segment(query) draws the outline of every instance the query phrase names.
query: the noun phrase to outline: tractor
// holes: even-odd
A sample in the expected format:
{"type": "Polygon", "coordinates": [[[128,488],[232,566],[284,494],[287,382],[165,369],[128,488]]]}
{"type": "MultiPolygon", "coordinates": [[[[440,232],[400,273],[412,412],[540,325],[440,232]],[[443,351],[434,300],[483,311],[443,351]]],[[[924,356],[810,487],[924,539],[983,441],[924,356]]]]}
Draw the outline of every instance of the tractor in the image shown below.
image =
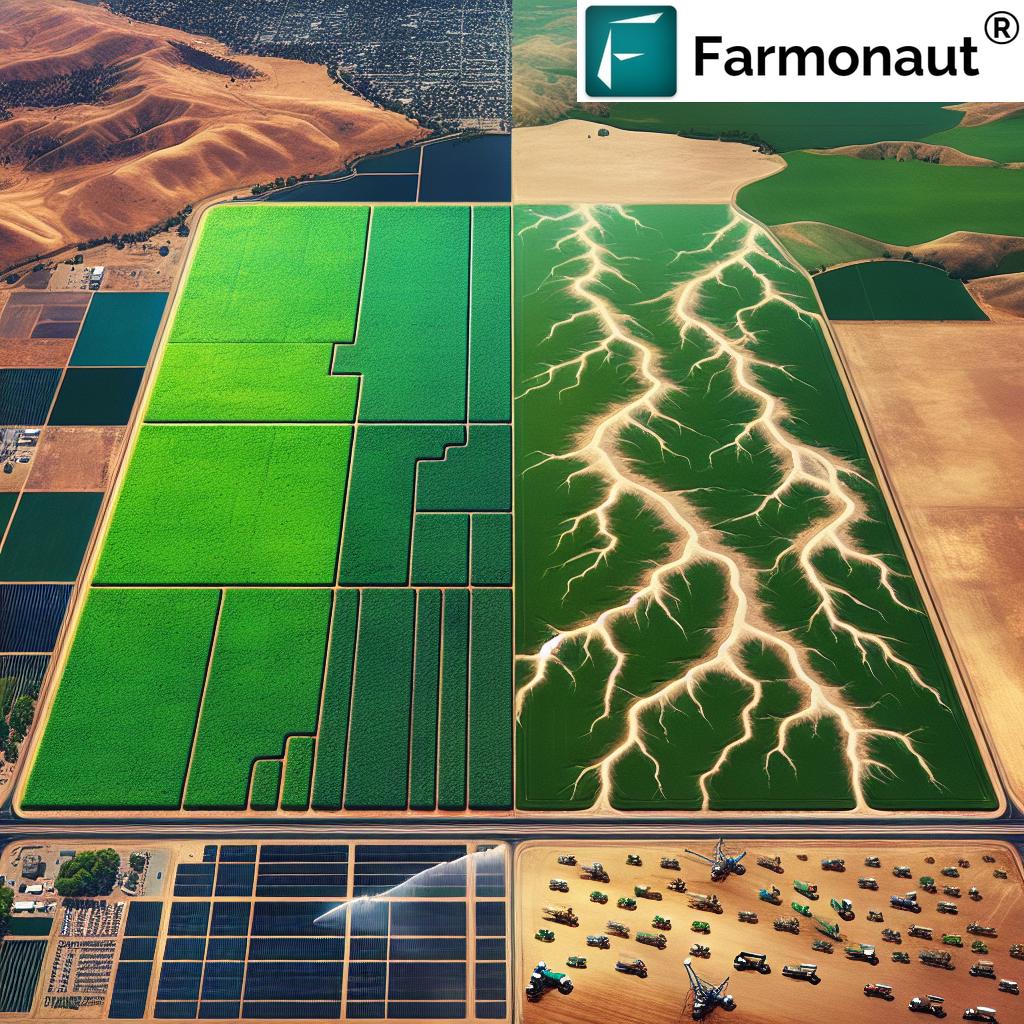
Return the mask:
{"type": "Polygon", "coordinates": [[[809,905],[801,904],[795,901],[791,901],[791,909],[801,916],[808,918],[812,916],[811,910],[809,905]]]}
{"type": "Polygon", "coordinates": [[[852,961],[866,962],[874,966],[878,966],[879,960],[874,946],[858,943],[852,943],[844,947],[844,951],[847,958],[852,961]]]}
{"type": "Polygon", "coordinates": [[[607,894],[597,890],[591,892],[589,898],[591,902],[603,905],[607,904],[609,898],[607,894]]]}
{"type": "Polygon", "coordinates": [[[754,970],[763,975],[771,974],[771,969],[768,963],[766,954],[760,953],[755,953],[743,951],[737,954],[733,962],[734,969],[741,972],[750,970],[754,970]]]}
{"type": "Polygon", "coordinates": [[[955,916],[958,915],[958,909],[956,904],[946,901],[939,901],[936,908],[939,913],[951,915],[955,916]]]}
{"type": "Polygon", "coordinates": [[[709,959],[711,955],[711,950],[709,946],[698,943],[693,943],[689,950],[689,955],[692,957],[696,957],[704,959],[709,959]]]}
{"type": "Polygon", "coordinates": [[[678,877],[667,884],[667,888],[671,891],[679,893],[686,893],[686,881],[680,877],[678,877]]]}
{"type": "Polygon", "coordinates": [[[866,997],[879,998],[890,1002],[894,1000],[893,988],[888,984],[869,983],[864,985],[863,990],[866,997]]]}
{"type": "Polygon", "coordinates": [[[870,868],[877,869],[881,867],[880,859],[876,856],[869,856],[865,858],[864,865],[870,868]]]}
{"type": "Polygon", "coordinates": [[[890,906],[894,909],[901,910],[905,910],[915,914],[920,913],[922,909],[917,899],[917,892],[907,892],[904,896],[894,896],[890,897],[890,906]]]}
{"type": "Polygon", "coordinates": [[[1010,946],[1008,953],[1009,952],[1010,957],[1020,960],[1024,960],[1024,944],[1015,943],[1010,946]]]}
{"type": "Polygon", "coordinates": [[[535,936],[536,940],[549,943],[555,941],[555,934],[553,930],[541,928],[536,931],[535,936]]]}
{"type": "Polygon", "coordinates": [[[884,916],[882,912],[873,909],[868,911],[867,916],[867,922],[880,923],[884,921],[884,916]]]}
{"type": "Polygon", "coordinates": [[[640,943],[652,946],[662,950],[666,948],[667,944],[667,940],[666,935],[640,931],[636,935],[636,941],[640,943]]]}
{"type": "Polygon", "coordinates": [[[634,895],[637,897],[657,901],[663,900],[663,894],[659,891],[645,885],[646,886],[634,886],[634,895]]]}
{"type": "Polygon", "coordinates": [[[738,914],[738,920],[743,923],[753,924],[757,924],[759,920],[757,912],[753,911],[740,911],[738,914]]]}
{"type": "Polygon", "coordinates": [[[950,866],[942,868],[940,873],[943,877],[952,878],[960,878],[960,873],[958,868],[950,866]]]}
{"type": "Polygon", "coordinates": [[[932,940],[933,936],[933,932],[932,928],[913,924],[910,928],[908,933],[910,937],[928,940],[932,940]]]}
{"type": "Polygon", "coordinates": [[[962,898],[962,892],[960,886],[951,886],[947,885],[943,887],[943,895],[944,895],[952,899],[958,899],[962,898]]]}
{"type": "Polygon", "coordinates": [[[642,867],[642,860],[640,856],[636,854],[627,854],[626,861],[627,866],[642,867]]]}
{"type": "Polygon", "coordinates": [[[912,873],[910,867],[906,865],[897,865],[892,868],[892,873],[895,878],[912,878],[912,873]]]}
{"type": "Polygon", "coordinates": [[[719,1007],[728,1012],[733,1010],[736,1005],[734,998],[724,993],[729,981],[728,977],[715,987],[698,977],[693,968],[690,958],[684,960],[684,965],[690,985],[692,1000],[691,1013],[693,1021],[702,1021],[710,1015],[715,1009],[719,1007]]]}
{"type": "Polygon", "coordinates": [[[652,920],[652,927],[661,930],[671,930],[672,926],[670,919],[659,915],[655,915],[652,920]]]}
{"type": "Polygon", "coordinates": [[[1018,982],[1006,979],[1000,979],[998,986],[998,991],[1014,995],[1020,995],[1020,990],[1018,982]]]}
{"type": "Polygon", "coordinates": [[[800,934],[800,924],[798,918],[777,918],[773,923],[773,927],[776,931],[796,934],[800,934]]]}
{"type": "Polygon", "coordinates": [[[971,942],[971,950],[974,954],[983,956],[989,954],[989,946],[983,940],[977,939],[971,942]]]}
{"type": "Polygon", "coordinates": [[[549,890],[561,892],[565,893],[569,892],[569,885],[567,881],[560,879],[551,879],[549,882],[549,890]]]}
{"type": "Polygon", "coordinates": [[[565,866],[576,866],[577,860],[575,856],[571,854],[558,855],[557,864],[565,866]]]}
{"type": "Polygon", "coordinates": [[[552,922],[574,927],[579,926],[579,920],[577,914],[576,916],[571,907],[566,907],[550,905],[543,908],[543,912],[545,919],[552,922]]]}
{"type": "Polygon", "coordinates": [[[587,880],[596,881],[605,884],[610,884],[610,878],[607,872],[601,863],[595,862],[593,864],[581,866],[581,877],[587,880]]]}
{"type": "Polygon", "coordinates": [[[713,894],[689,893],[689,904],[690,908],[712,913],[719,914],[723,914],[723,908],[717,895],[713,894]]]}
{"type": "Polygon", "coordinates": [[[630,934],[630,928],[623,923],[609,920],[606,925],[606,930],[612,934],[624,938],[629,938],[630,934]]]}
{"type": "Polygon", "coordinates": [[[997,937],[997,931],[995,927],[983,925],[976,921],[971,923],[967,926],[967,930],[970,934],[993,938],[997,937]]]}
{"type": "Polygon", "coordinates": [[[863,890],[877,891],[879,888],[879,884],[874,877],[862,877],[858,879],[858,887],[863,890]]]}
{"type": "Polygon", "coordinates": [[[660,861],[660,867],[667,870],[680,871],[680,863],[678,859],[674,857],[662,857],[660,861]]]}
{"type": "Polygon", "coordinates": [[[815,900],[819,898],[817,885],[798,880],[794,880],[793,887],[796,892],[808,899],[815,900]]]}
{"type": "Polygon", "coordinates": [[[821,980],[817,973],[817,966],[812,964],[787,965],[782,968],[783,976],[794,978],[794,979],[806,981],[813,985],[819,984],[821,980]]]}
{"type": "Polygon", "coordinates": [[[834,950],[833,944],[827,940],[823,939],[813,939],[811,946],[812,950],[828,954],[832,954],[834,950]]]}
{"type": "Polygon", "coordinates": [[[697,933],[706,935],[710,934],[711,928],[710,923],[699,920],[693,920],[691,923],[691,931],[697,933]]]}
{"type": "Polygon", "coordinates": [[[988,1007],[978,1006],[965,1009],[963,1016],[963,1020],[985,1022],[985,1024],[997,1024],[997,1013],[996,1009],[988,1007]]]}
{"type": "Polygon", "coordinates": [[[838,858],[829,858],[821,860],[821,870],[841,873],[846,871],[845,860],[838,858]]]}
{"type": "Polygon", "coordinates": [[[944,933],[940,942],[944,945],[951,946],[962,949],[964,944],[962,936],[958,934],[944,933]]]}
{"type": "Polygon", "coordinates": [[[741,862],[746,855],[746,851],[736,855],[727,855],[724,851],[724,840],[720,839],[716,844],[713,858],[686,848],[685,852],[706,862],[711,865],[711,881],[716,882],[725,880],[730,874],[743,875],[747,869],[741,862]]]}
{"type": "Polygon", "coordinates": [[[985,960],[978,960],[969,969],[969,974],[974,977],[981,977],[995,980],[996,976],[993,962],[985,960]]]}
{"type": "Polygon", "coordinates": [[[925,875],[919,877],[919,886],[921,890],[930,894],[937,894],[937,887],[934,877],[925,875]]]}
{"type": "Polygon", "coordinates": [[[881,935],[884,941],[896,944],[902,944],[902,936],[900,931],[889,928],[882,929],[881,935]]]}
{"type": "Polygon", "coordinates": [[[1000,880],[1008,880],[1008,874],[1006,870],[1000,868],[996,868],[993,872],[993,878],[1000,880]]]}
{"type": "Polygon", "coordinates": [[[947,1016],[943,1006],[944,1001],[942,997],[933,995],[915,996],[908,1005],[908,1009],[912,1012],[917,1013],[924,1013],[941,1019],[947,1016]]]}
{"type": "Polygon", "coordinates": [[[772,858],[765,856],[759,856],[757,859],[758,866],[765,868],[778,874],[784,873],[784,869],[782,865],[781,857],[779,856],[772,858]]]}
{"type": "Polygon", "coordinates": [[[610,949],[610,941],[606,935],[588,935],[586,938],[586,946],[603,949],[610,949]]]}
{"type": "Polygon", "coordinates": [[[893,963],[906,964],[911,964],[910,954],[904,951],[893,951],[891,954],[891,959],[893,963]]]}
{"type": "Polygon", "coordinates": [[[980,891],[977,887],[973,886],[968,890],[968,895],[971,900],[977,902],[981,901],[983,897],[980,891]]]}
{"type": "Polygon", "coordinates": [[[855,916],[854,910],[852,902],[846,899],[840,899],[832,898],[830,901],[830,906],[837,914],[841,920],[848,922],[853,920],[855,916]]]}
{"type": "Polygon", "coordinates": [[[579,955],[570,955],[567,959],[566,963],[567,967],[574,969],[586,969],[587,965],[587,958],[579,955]]]}
{"type": "Polygon", "coordinates": [[[841,929],[837,923],[832,923],[821,917],[815,916],[814,920],[816,929],[827,938],[836,941],[842,941],[841,929]]]}
{"type": "Polygon", "coordinates": [[[621,973],[631,974],[641,978],[646,978],[648,975],[646,964],[642,960],[630,958],[631,959],[619,959],[615,965],[615,970],[621,973]]]}
{"type": "Polygon", "coordinates": [[[621,909],[627,909],[625,910],[635,911],[637,907],[637,903],[635,899],[628,897],[620,897],[617,901],[617,907],[621,909]]]}
{"type": "Polygon", "coordinates": [[[936,950],[922,950],[918,955],[920,962],[925,965],[941,968],[947,970],[954,970],[955,966],[952,956],[949,952],[936,950]]]}
{"type": "Polygon", "coordinates": [[[780,906],[782,902],[781,893],[778,887],[773,885],[770,889],[764,888],[759,888],[758,896],[760,900],[776,906],[780,906]]]}
{"type": "Polygon", "coordinates": [[[529,983],[526,987],[526,994],[529,1002],[538,1002],[548,989],[555,989],[563,995],[569,995],[573,990],[573,984],[570,978],[563,973],[550,970],[545,961],[539,961],[531,974],[529,983]]]}

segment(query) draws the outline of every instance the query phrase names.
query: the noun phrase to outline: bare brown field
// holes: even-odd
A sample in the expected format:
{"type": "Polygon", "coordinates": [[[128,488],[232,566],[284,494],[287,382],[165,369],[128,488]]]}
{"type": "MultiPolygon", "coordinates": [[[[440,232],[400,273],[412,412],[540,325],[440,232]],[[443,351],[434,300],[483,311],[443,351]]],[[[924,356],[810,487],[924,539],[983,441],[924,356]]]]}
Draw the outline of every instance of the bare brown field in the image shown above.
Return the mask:
{"type": "Polygon", "coordinates": [[[970,293],[991,319],[1002,322],[1011,321],[1020,321],[1024,316],[1024,273],[1015,273],[995,276],[971,281],[966,285],[970,293]]]}
{"type": "Polygon", "coordinates": [[[981,125],[1002,119],[1024,110],[1024,103],[1016,102],[967,102],[948,107],[947,109],[963,111],[964,116],[958,127],[969,127],[981,125]]]}
{"type": "Polygon", "coordinates": [[[917,141],[886,141],[860,145],[852,145],[823,150],[811,150],[811,152],[870,160],[896,159],[900,161],[915,160],[923,160],[948,166],[998,166],[998,162],[986,158],[964,153],[952,147],[917,141]]]}
{"type": "Polygon", "coordinates": [[[26,489],[30,491],[105,491],[112,481],[126,428],[105,426],[82,426],[78,427],[49,427],[45,429],[36,455],[33,460],[33,467],[26,489]]]}
{"type": "Polygon", "coordinates": [[[574,202],[635,203],[671,202],[690,203],[728,203],[740,186],[780,171],[785,165],[780,157],[759,154],[745,144],[689,139],[661,133],[634,132],[572,119],[549,125],[513,129],[513,197],[516,202],[547,203],[574,202]],[[608,136],[599,136],[599,130],[607,130],[608,136]]]}
{"type": "Polygon", "coordinates": [[[1019,469],[1024,463],[1024,407],[1019,400],[1024,384],[1018,323],[843,323],[832,324],[899,503],[905,513],[911,538],[960,658],[976,705],[1016,801],[1024,800],[1024,753],[1019,726],[1024,710],[1024,508],[1019,469]]]}
{"type": "Polygon", "coordinates": [[[1019,1011],[1020,997],[997,993],[995,981],[970,977],[967,969],[976,959],[966,927],[974,919],[998,929],[998,938],[987,939],[999,978],[1024,975],[1024,964],[1007,956],[1008,946],[1024,937],[1024,887],[1019,860],[1007,845],[974,843],[857,842],[838,839],[830,843],[787,841],[748,849],[746,875],[711,884],[707,865],[683,853],[685,845],[710,854],[710,843],[566,845],[530,844],[516,856],[519,957],[516,975],[517,992],[523,992],[529,972],[540,959],[572,976],[576,989],[567,997],[550,990],[538,1003],[520,1002],[524,1024],[606,1024],[677,1024],[691,1017],[684,1007],[689,990],[682,962],[696,936],[688,927],[694,919],[709,921],[712,933],[701,941],[712,949],[710,959],[692,959],[698,975],[715,985],[729,975],[736,1013],[712,1018],[750,1024],[779,1024],[783,1020],[862,1024],[906,1020],[909,998],[931,992],[945,997],[950,1021],[959,1018],[965,1006],[992,1005],[1007,1022],[1019,1011]],[[879,966],[847,960],[840,942],[832,954],[811,951],[814,921],[801,918],[801,935],[775,932],[771,923],[777,916],[795,916],[789,903],[796,899],[830,922],[838,920],[828,899],[849,899],[854,903],[855,920],[840,927],[847,941],[876,945],[879,966]],[[934,907],[945,896],[919,893],[923,910],[919,915],[889,909],[889,897],[918,887],[918,877],[926,874],[962,887],[958,916],[939,915],[934,907]],[[585,936],[604,932],[607,919],[619,920],[636,930],[649,930],[654,912],[672,918],[665,951],[612,936],[610,950],[587,948],[585,936]],[[907,936],[914,923],[934,929],[936,941],[947,931],[963,935],[966,949],[952,951],[956,969],[949,972],[919,964],[917,953],[939,944],[907,936]],[[681,874],[690,891],[718,894],[725,912],[720,915],[690,909],[687,895],[666,891],[667,882],[681,874]],[[557,865],[559,853],[573,853],[581,864],[600,860],[612,879],[608,885],[581,880],[579,869],[557,865]],[[771,975],[734,971],[731,958],[741,950],[768,954],[771,975]],[[665,894],[662,903],[639,898],[637,911],[615,909],[616,898],[633,894],[634,885],[650,885],[665,894]],[[544,904],[571,905],[581,920],[578,928],[543,923],[544,904]],[[816,986],[781,975],[783,964],[817,963],[821,983],[816,986]],[[614,963],[619,956],[643,959],[650,969],[647,979],[616,973],[614,963]],[[862,986],[868,982],[891,984],[897,997],[893,1003],[865,997],[862,986]],[[792,890],[795,878],[818,885],[820,900],[808,902],[792,890]],[[775,884],[781,891],[782,909],[758,900],[757,889],[775,884]],[[971,861],[958,880],[944,880],[938,873],[961,857],[971,861]],[[784,872],[778,875],[756,864],[757,855],[782,856],[784,872]],[[848,869],[842,874],[821,870],[822,857],[844,858],[848,869]],[[582,971],[565,968],[568,954],[586,954],[589,966],[582,971]],[[878,892],[861,891],[856,882],[860,875],[877,877],[878,892]],[[569,895],[547,890],[550,878],[563,878],[570,883],[569,895]],[[885,926],[903,932],[899,946],[881,940],[885,926]],[[556,933],[552,944],[535,940],[534,931],[543,925],[556,933]],[[757,910],[758,924],[740,923],[738,910],[757,910]],[[893,964],[890,953],[897,949],[910,953],[911,964],[893,964]],[[892,877],[895,864],[911,867],[912,881],[892,877]],[[606,907],[588,901],[594,888],[610,895],[606,907]],[[679,858],[679,872],[658,867],[662,856],[679,858]],[[625,866],[626,852],[640,853],[644,867],[625,866]],[[968,901],[967,890],[975,884],[983,894],[981,902],[968,901]],[[869,908],[883,912],[884,923],[866,922],[869,908]],[[865,868],[863,859],[871,854],[880,857],[881,868],[865,868]],[[993,879],[995,866],[1009,871],[1009,881],[993,879]],[[995,858],[996,864],[983,862],[984,854],[995,858]]]}
{"type": "Polygon", "coordinates": [[[74,340],[64,339],[24,339],[18,340],[0,339],[0,368],[27,368],[62,367],[66,365],[75,344],[74,340]]]}
{"type": "Polygon", "coordinates": [[[9,265],[84,239],[145,229],[193,201],[283,175],[325,172],[341,168],[355,157],[426,135],[424,128],[400,114],[378,108],[330,80],[324,67],[287,59],[244,57],[254,76],[245,78],[194,68],[180,44],[221,58],[234,59],[222,44],[167,28],[129,21],[102,8],[61,0],[7,0],[0,30],[0,71],[9,79],[38,80],[100,65],[111,67],[120,77],[97,103],[45,108],[15,108],[13,119],[0,123],[0,147],[12,160],[0,173],[4,199],[0,228],[0,264],[9,265]]]}

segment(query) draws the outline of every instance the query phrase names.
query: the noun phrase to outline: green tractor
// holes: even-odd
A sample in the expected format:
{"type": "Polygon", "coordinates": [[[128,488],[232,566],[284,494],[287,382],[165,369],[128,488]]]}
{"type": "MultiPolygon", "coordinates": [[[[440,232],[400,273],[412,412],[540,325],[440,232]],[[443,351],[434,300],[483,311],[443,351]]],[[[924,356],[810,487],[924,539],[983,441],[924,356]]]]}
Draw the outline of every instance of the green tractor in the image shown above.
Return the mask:
{"type": "Polygon", "coordinates": [[[694,920],[691,924],[691,931],[706,935],[710,934],[711,928],[710,923],[700,920],[694,920]]]}
{"type": "Polygon", "coordinates": [[[585,969],[587,966],[587,958],[579,955],[570,955],[567,959],[566,963],[569,968],[578,969],[585,969]]]}
{"type": "Polygon", "coordinates": [[[569,995],[573,990],[573,984],[571,980],[566,974],[550,970],[545,961],[540,961],[536,966],[531,974],[526,990],[527,999],[531,1002],[538,1002],[548,989],[555,989],[563,995],[569,995]]]}
{"type": "Polygon", "coordinates": [[[637,909],[637,903],[636,899],[629,897],[620,897],[617,901],[617,907],[621,909],[631,910],[632,911],[637,909]]]}
{"type": "Polygon", "coordinates": [[[661,915],[655,915],[652,920],[652,927],[661,930],[671,930],[672,926],[670,919],[661,915]]]}
{"type": "Polygon", "coordinates": [[[597,890],[591,892],[589,898],[591,902],[602,905],[607,904],[609,898],[607,894],[597,890]]]}
{"type": "Polygon", "coordinates": [[[535,938],[536,940],[549,943],[555,941],[555,932],[549,929],[541,928],[535,934],[535,938]]]}
{"type": "Polygon", "coordinates": [[[791,908],[797,913],[805,917],[810,918],[812,915],[809,905],[805,905],[794,901],[791,904],[791,908]]]}
{"type": "Polygon", "coordinates": [[[958,948],[963,948],[964,943],[962,937],[958,934],[945,933],[942,937],[941,941],[943,945],[952,946],[958,948]]]}
{"type": "Polygon", "coordinates": [[[837,914],[841,920],[848,922],[853,920],[855,916],[853,905],[851,901],[847,899],[841,899],[832,898],[830,901],[830,906],[837,914]]]}
{"type": "Polygon", "coordinates": [[[842,937],[840,927],[838,923],[832,923],[820,917],[815,916],[814,920],[816,929],[828,938],[835,941],[841,941],[842,937]]]}
{"type": "Polygon", "coordinates": [[[985,955],[989,953],[989,947],[983,940],[974,940],[971,944],[971,951],[976,954],[985,955]]]}
{"type": "Polygon", "coordinates": [[[815,900],[819,899],[817,885],[798,880],[794,880],[793,887],[798,894],[810,900],[815,900]]]}

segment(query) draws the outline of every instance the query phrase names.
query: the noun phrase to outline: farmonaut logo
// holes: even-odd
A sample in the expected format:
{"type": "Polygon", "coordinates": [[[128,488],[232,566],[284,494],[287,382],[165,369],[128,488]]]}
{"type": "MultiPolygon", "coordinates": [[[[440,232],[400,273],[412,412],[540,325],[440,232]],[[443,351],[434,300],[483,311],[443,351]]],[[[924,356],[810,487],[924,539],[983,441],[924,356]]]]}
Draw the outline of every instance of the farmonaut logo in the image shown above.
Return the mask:
{"type": "Polygon", "coordinates": [[[674,6],[592,5],[585,10],[585,85],[587,94],[593,98],[654,98],[675,96],[677,86],[677,32],[676,11],[674,6]]]}

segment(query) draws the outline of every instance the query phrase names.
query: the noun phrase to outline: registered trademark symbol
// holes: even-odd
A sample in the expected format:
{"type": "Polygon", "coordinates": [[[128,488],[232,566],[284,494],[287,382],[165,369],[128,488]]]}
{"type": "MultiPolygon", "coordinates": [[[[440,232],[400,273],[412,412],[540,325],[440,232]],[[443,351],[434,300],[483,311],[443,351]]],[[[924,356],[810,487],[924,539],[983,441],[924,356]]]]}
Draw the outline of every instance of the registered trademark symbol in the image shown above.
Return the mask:
{"type": "Polygon", "coordinates": [[[985,34],[992,43],[1003,44],[1012,42],[1017,38],[1020,26],[1017,17],[1008,11],[997,11],[987,17],[985,24],[985,34]]]}

